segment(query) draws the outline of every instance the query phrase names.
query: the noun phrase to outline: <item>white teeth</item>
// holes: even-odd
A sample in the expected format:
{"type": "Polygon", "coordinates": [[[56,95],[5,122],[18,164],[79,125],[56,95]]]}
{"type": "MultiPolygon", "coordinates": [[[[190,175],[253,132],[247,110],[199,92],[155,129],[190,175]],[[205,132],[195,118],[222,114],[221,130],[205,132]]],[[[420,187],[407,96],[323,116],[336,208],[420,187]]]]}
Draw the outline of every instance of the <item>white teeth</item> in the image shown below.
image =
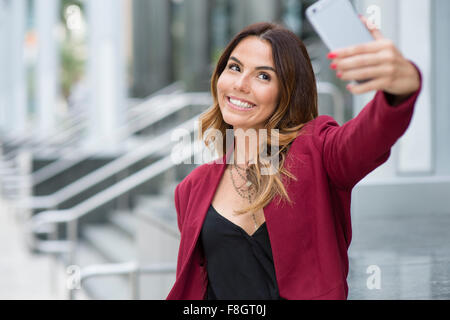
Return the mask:
{"type": "Polygon", "coordinates": [[[249,109],[254,107],[255,106],[235,99],[229,98],[230,102],[235,105],[242,108],[247,108],[249,109]]]}

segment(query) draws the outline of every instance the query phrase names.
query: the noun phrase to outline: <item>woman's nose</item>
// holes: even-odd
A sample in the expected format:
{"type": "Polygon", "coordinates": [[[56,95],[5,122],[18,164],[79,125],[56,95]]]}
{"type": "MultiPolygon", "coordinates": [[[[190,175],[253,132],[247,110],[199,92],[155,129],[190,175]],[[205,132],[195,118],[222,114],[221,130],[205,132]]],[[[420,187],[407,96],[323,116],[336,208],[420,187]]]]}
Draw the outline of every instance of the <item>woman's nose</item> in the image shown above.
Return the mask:
{"type": "Polygon", "coordinates": [[[234,88],[235,90],[247,93],[249,92],[249,85],[248,81],[247,76],[243,75],[241,75],[236,81],[234,84],[234,88]]]}

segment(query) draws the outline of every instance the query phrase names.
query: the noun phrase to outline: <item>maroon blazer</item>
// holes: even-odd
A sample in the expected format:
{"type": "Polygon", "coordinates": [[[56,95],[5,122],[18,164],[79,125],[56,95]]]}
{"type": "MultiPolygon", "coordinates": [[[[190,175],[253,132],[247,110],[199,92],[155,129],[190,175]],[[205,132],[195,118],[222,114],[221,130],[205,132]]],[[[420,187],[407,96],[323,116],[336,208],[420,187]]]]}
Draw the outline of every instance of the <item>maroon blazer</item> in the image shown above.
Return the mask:
{"type": "MultiPolygon", "coordinates": [[[[350,209],[352,188],[369,173],[389,159],[391,148],[407,129],[410,123],[420,89],[397,107],[389,106],[385,92],[379,91],[358,116],[341,126],[330,116],[322,115],[307,123],[303,129],[305,133],[296,138],[288,151],[285,163],[286,167],[298,180],[283,180],[294,205],[283,202],[278,206],[275,198],[263,209],[272,249],[277,282],[280,296],[286,299],[347,299],[348,293],[347,277],[349,264],[347,252],[352,236],[350,209]]],[[[204,299],[208,282],[205,259],[200,245],[199,236],[206,214],[225,169],[229,153],[224,157],[195,168],[175,189],[175,202],[179,227],[181,234],[175,283],[167,298],[197,300],[204,299]]]]}

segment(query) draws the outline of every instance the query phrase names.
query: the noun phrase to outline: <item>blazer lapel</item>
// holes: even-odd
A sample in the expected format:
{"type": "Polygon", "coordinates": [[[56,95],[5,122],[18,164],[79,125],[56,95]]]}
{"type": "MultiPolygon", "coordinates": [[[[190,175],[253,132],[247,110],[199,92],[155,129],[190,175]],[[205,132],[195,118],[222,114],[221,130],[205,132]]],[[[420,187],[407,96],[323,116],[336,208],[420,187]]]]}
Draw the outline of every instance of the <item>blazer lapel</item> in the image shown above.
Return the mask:
{"type": "Polygon", "coordinates": [[[192,197],[192,201],[196,204],[189,210],[194,210],[197,212],[186,212],[188,219],[186,222],[187,226],[187,233],[184,238],[189,242],[186,247],[189,248],[185,259],[183,268],[188,264],[191,259],[201,231],[205,217],[225,170],[231,153],[227,152],[223,157],[216,160],[211,164],[206,164],[205,175],[200,179],[198,181],[197,185],[192,187],[191,193],[192,197]]]}

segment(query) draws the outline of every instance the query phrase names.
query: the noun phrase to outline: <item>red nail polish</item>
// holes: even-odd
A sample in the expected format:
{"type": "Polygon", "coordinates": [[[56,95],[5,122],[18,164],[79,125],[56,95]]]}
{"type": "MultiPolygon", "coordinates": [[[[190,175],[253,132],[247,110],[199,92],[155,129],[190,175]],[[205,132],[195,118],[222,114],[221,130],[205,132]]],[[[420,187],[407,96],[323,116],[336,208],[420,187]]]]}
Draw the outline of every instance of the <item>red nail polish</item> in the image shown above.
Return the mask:
{"type": "Polygon", "coordinates": [[[336,70],[337,68],[337,64],[336,63],[332,63],[330,66],[331,69],[336,70]]]}
{"type": "Polygon", "coordinates": [[[342,78],[342,73],[340,72],[338,72],[337,75],[338,78],[342,78]]]}
{"type": "Polygon", "coordinates": [[[328,59],[332,59],[337,58],[337,54],[333,52],[332,52],[328,54],[328,59]]]}

